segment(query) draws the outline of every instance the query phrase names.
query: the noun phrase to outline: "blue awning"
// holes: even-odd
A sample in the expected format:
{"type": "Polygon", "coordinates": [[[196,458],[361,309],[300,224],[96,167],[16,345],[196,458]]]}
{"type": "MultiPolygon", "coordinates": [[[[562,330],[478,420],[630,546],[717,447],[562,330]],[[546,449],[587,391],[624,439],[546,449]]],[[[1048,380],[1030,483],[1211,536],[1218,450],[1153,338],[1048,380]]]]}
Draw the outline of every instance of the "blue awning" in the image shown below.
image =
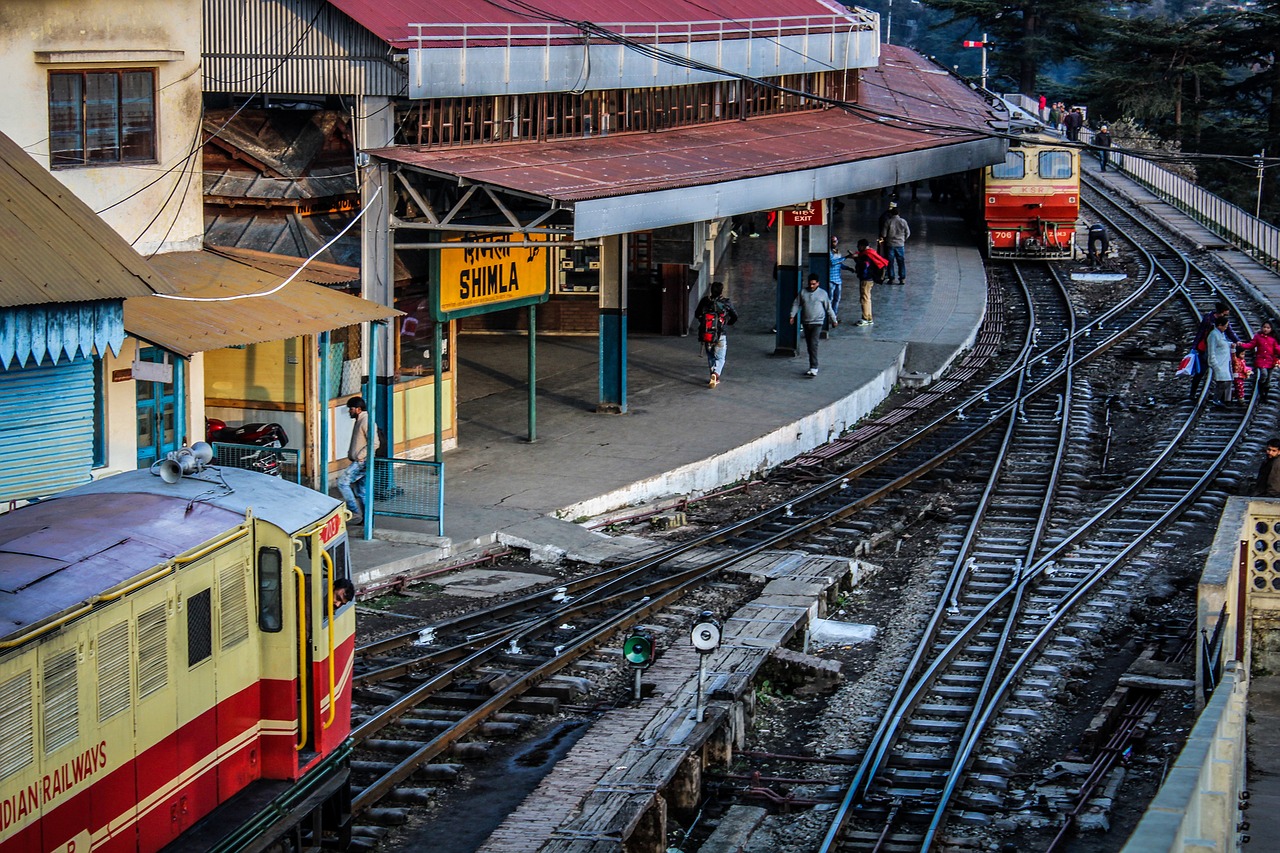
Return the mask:
{"type": "Polygon", "coordinates": [[[123,299],[85,302],[21,306],[0,309],[0,369],[8,369],[15,364],[24,367],[29,363],[39,364],[47,359],[54,364],[81,357],[88,358],[96,352],[102,356],[108,349],[118,354],[124,339],[123,299]]]}

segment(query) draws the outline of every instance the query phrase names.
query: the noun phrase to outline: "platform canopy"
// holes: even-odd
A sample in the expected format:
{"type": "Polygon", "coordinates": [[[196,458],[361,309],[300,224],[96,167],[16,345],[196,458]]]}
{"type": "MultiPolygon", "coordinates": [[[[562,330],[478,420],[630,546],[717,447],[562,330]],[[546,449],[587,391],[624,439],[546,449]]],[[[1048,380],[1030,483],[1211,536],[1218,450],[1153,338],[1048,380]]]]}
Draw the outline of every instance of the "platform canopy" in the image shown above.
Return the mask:
{"type": "MultiPolygon", "coordinates": [[[[492,197],[502,193],[545,202],[547,213],[572,212],[572,239],[581,240],[774,209],[963,171],[1002,161],[1008,144],[994,132],[1002,116],[978,92],[910,50],[885,44],[878,68],[862,70],[857,104],[643,133],[626,133],[581,139],[446,148],[399,146],[369,152],[382,161],[459,186],[479,187],[492,197]]],[[[448,224],[429,209],[427,217],[448,224]]]]}

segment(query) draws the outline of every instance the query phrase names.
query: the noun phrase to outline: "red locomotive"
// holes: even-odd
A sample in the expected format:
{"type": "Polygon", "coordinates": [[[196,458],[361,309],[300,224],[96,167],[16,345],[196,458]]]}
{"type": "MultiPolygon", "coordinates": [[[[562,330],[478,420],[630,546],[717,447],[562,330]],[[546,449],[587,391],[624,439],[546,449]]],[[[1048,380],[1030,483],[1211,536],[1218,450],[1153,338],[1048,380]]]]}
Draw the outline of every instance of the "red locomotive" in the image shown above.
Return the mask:
{"type": "Polygon", "coordinates": [[[0,815],[0,848],[9,851],[76,853],[130,851],[342,848],[350,836],[349,743],[355,608],[334,599],[334,586],[350,575],[341,502],[279,478],[235,469],[202,469],[197,465],[155,474],[144,470],[112,476],[0,516],[0,815]]]}
{"type": "Polygon", "coordinates": [[[1027,258],[1068,259],[1073,256],[1075,226],[1079,211],[1080,172],[1078,151],[1047,135],[1034,135],[1011,143],[1004,162],[983,169],[983,209],[986,226],[988,256],[998,258],[1027,258]]]}

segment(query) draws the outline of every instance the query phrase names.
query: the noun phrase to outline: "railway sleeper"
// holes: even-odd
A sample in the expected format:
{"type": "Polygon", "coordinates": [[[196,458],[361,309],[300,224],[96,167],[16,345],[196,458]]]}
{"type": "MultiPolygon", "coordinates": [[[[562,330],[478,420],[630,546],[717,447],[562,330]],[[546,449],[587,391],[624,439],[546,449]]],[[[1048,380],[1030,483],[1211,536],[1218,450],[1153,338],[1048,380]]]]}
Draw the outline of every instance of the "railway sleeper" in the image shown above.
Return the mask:
{"type": "MultiPolygon", "coordinates": [[[[527,694],[512,701],[507,707],[514,712],[541,715],[551,715],[559,712],[559,700],[551,696],[531,695],[527,694]]],[[[485,701],[485,697],[472,694],[446,691],[432,695],[433,704],[451,708],[473,709],[485,701]]]]}
{"type": "Polygon", "coordinates": [[[970,773],[966,778],[969,786],[991,790],[1002,791],[1008,791],[1008,778],[1004,775],[992,773],[978,772],[980,773],[970,773]]]}
{"type": "Polygon", "coordinates": [[[996,793],[979,791],[962,791],[956,796],[956,801],[972,810],[962,810],[952,814],[951,820],[972,825],[985,825],[991,822],[991,814],[1002,808],[1004,797],[996,793]]]}
{"type": "Polygon", "coordinates": [[[841,849],[874,849],[890,853],[918,853],[924,839],[922,833],[896,833],[883,840],[880,832],[870,831],[849,831],[841,834],[841,849]]]}
{"type": "Polygon", "coordinates": [[[984,753],[978,755],[974,761],[974,768],[978,770],[1010,777],[1019,772],[1014,762],[1002,755],[984,753]]]}
{"type": "Polygon", "coordinates": [[[946,754],[923,751],[910,750],[895,756],[895,761],[906,767],[919,768],[934,768],[946,771],[951,767],[951,757],[946,754]]]}
{"type": "Polygon", "coordinates": [[[972,714],[972,706],[956,704],[946,704],[934,702],[918,704],[915,709],[915,714],[928,715],[945,718],[957,718],[966,719],[972,714]]]}
{"type": "Polygon", "coordinates": [[[359,814],[361,822],[383,826],[399,826],[407,823],[409,815],[408,809],[399,808],[376,807],[367,809],[359,814]]]}
{"type": "Polygon", "coordinates": [[[410,805],[429,805],[435,797],[437,789],[431,788],[396,787],[385,797],[388,801],[410,805]]]}
{"type": "Polygon", "coordinates": [[[933,790],[940,789],[945,783],[948,776],[947,770],[925,770],[896,767],[888,767],[882,775],[892,784],[906,786],[926,790],[933,790]]]}
{"type": "MultiPolygon", "coordinates": [[[[443,732],[453,727],[453,723],[447,720],[417,719],[402,718],[397,722],[397,726],[413,731],[430,734],[443,732]]],[[[523,729],[523,725],[507,722],[484,721],[478,727],[478,731],[485,736],[500,738],[513,738],[518,736],[523,729]]]]}
{"type": "Polygon", "coordinates": [[[1006,706],[999,711],[1001,717],[1007,720],[1020,722],[1037,722],[1043,719],[1044,714],[1040,711],[1032,708],[1013,706],[1006,706]]]}

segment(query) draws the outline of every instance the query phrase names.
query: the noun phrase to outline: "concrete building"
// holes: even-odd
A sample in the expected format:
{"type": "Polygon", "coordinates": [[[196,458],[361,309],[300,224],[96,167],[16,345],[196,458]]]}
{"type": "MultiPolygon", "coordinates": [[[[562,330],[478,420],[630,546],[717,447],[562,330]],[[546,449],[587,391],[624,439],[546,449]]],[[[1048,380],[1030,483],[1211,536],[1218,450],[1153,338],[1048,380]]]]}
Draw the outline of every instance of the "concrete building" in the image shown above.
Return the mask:
{"type": "Polygon", "coordinates": [[[280,393],[266,400],[269,409],[299,412],[295,443],[304,447],[304,467],[311,473],[321,467],[317,391],[316,336],[341,325],[389,317],[396,312],[322,286],[355,273],[313,268],[302,273],[263,257],[224,258],[205,251],[202,188],[201,4],[196,0],[82,3],[65,0],[16,0],[0,7],[0,61],[10,108],[0,120],[0,132],[15,143],[6,153],[8,184],[23,191],[4,214],[32,231],[7,231],[11,264],[1,311],[0,399],[18,416],[0,436],[0,459],[27,459],[75,446],[62,472],[24,467],[0,495],[6,501],[38,497],[90,478],[150,465],[182,445],[204,438],[207,389],[238,399],[251,396],[244,388],[274,388],[233,356],[239,349],[260,344],[276,348],[269,362],[277,368],[280,393]],[[34,424],[31,404],[52,399],[76,407],[74,417],[34,424]],[[47,242],[43,222],[70,222],[47,242]],[[118,237],[104,238],[99,227],[109,227],[118,237]],[[206,376],[206,351],[216,371],[206,376]],[[30,169],[46,169],[45,180],[30,169]]]}

